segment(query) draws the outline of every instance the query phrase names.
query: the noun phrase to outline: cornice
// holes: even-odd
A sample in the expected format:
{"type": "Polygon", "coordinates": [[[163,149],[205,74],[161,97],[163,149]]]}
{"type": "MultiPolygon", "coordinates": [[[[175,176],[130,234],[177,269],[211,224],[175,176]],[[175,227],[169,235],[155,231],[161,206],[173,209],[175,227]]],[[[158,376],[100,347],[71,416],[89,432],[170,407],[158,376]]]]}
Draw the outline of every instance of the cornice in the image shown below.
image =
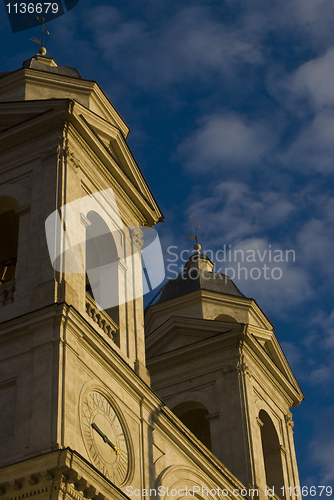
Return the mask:
{"type": "Polygon", "coordinates": [[[189,302],[194,303],[194,297],[196,297],[197,301],[201,303],[205,301],[216,303],[223,303],[228,305],[237,306],[246,310],[252,311],[259,320],[268,330],[272,330],[274,326],[253,298],[241,297],[214,291],[211,291],[203,289],[199,289],[174,298],[164,302],[152,305],[146,309],[146,320],[148,324],[151,318],[158,315],[163,311],[167,311],[177,309],[179,309],[189,302]]]}
{"type": "MultiPolygon", "coordinates": [[[[78,129],[82,128],[82,132],[78,130],[78,133],[88,145],[87,140],[84,136],[88,137],[92,144],[88,146],[94,153],[94,160],[98,158],[100,160],[103,170],[108,170],[110,175],[114,175],[118,183],[124,186],[123,191],[129,199],[128,189],[139,202],[141,206],[140,211],[146,212],[149,216],[156,223],[160,220],[162,215],[159,208],[151,194],[150,196],[151,200],[147,201],[145,194],[140,192],[140,189],[133,182],[107,151],[105,148],[93,134],[90,128],[80,116],[80,114],[75,113],[73,116],[78,125],[78,129]],[[112,174],[107,166],[108,164],[112,166],[113,172],[112,174]],[[152,202],[154,206],[150,206],[152,202]]],[[[150,191],[145,179],[146,188],[150,191]]]]}
{"type": "MultiPolygon", "coordinates": [[[[152,195],[148,194],[152,201],[146,200],[145,195],[133,183],[111,157],[107,154],[89,128],[79,116],[80,110],[90,114],[94,113],[77,102],[67,99],[62,99],[55,102],[47,100],[43,101],[44,108],[39,108],[39,113],[27,120],[24,120],[14,127],[1,132],[0,141],[6,141],[6,145],[0,149],[0,154],[4,154],[33,140],[46,135],[51,132],[62,130],[69,124],[73,126],[68,128],[72,133],[73,138],[80,143],[80,147],[90,156],[94,164],[98,163],[103,174],[118,192],[121,200],[126,199],[128,205],[142,225],[146,223],[142,214],[154,225],[161,219],[162,215],[152,195]],[[111,172],[108,168],[108,163],[112,166],[111,172]],[[84,134],[81,138],[80,128],[84,134]],[[15,134],[20,136],[15,140],[15,134]],[[87,142],[88,136],[91,144],[87,142]],[[53,123],[50,126],[50,119],[53,123]],[[150,208],[150,203],[154,204],[150,208]],[[48,123],[44,125],[47,119],[48,123]]],[[[68,151],[67,160],[73,163],[77,168],[81,168],[78,155],[73,151],[68,151]]],[[[42,152],[42,161],[47,160],[48,150],[42,152]]],[[[90,168],[85,166],[81,169],[87,168],[86,173],[91,174],[90,168]]],[[[150,193],[149,187],[143,177],[143,182],[150,193]]],[[[124,142],[124,137],[120,136],[124,142]]]]}
{"type": "MultiPolygon", "coordinates": [[[[217,351],[228,349],[228,348],[237,344],[237,339],[230,340],[229,342],[222,342],[221,337],[219,340],[220,345],[210,343],[211,345],[205,349],[203,347],[203,343],[190,344],[177,351],[172,351],[147,359],[147,366],[150,372],[153,373],[164,371],[170,367],[179,365],[208,355],[209,354],[219,352],[217,351]]],[[[213,338],[208,339],[213,341],[213,338]]],[[[212,366],[210,370],[212,371],[212,366]]]]}
{"type": "Polygon", "coordinates": [[[0,473],[6,471],[6,477],[10,477],[7,481],[0,484],[0,498],[3,500],[16,500],[33,496],[36,497],[45,497],[45,492],[53,496],[53,492],[58,491],[65,498],[68,496],[74,500],[82,500],[87,498],[91,500],[120,499],[128,499],[126,495],[97,471],[93,466],[89,464],[78,454],[68,449],[33,458],[20,464],[10,465],[0,469],[0,473]],[[17,465],[21,465],[20,469],[17,465]]]}
{"type": "Polygon", "coordinates": [[[191,329],[192,331],[196,330],[197,332],[202,331],[202,335],[197,335],[204,338],[208,337],[207,331],[214,332],[217,334],[227,332],[222,332],[222,329],[227,329],[227,331],[240,329],[242,324],[240,323],[232,323],[234,324],[208,319],[180,316],[172,316],[147,335],[146,340],[146,347],[148,348],[157,341],[158,341],[172,329],[178,328],[191,329]]]}
{"type": "Polygon", "coordinates": [[[183,450],[187,457],[191,459],[195,466],[199,467],[200,473],[204,473],[206,477],[214,481],[215,483],[231,490],[234,488],[241,490],[243,486],[241,482],[218,460],[216,456],[205,447],[202,442],[193,435],[189,430],[174,414],[167,406],[163,405],[153,416],[153,421],[155,426],[158,424],[161,429],[171,438],[178,450],[183,450]],[[178,438],[180,434],[184,436],[186,440],[178,438]],[[178,432],[176,435],[176,429],[178,432]],[[205,462],[203,460],[204,456],[205,462]]]}
{"type": "MultiPolygon", "coordinates": [[[[115,193],[126,205],[135,216],[138,222],[138,225],[146,225],[146,220],[140,211],[120,185],[115,179],[112,174],[98,157],[94,151],[89,147],[87,143],[77,131],[74,127],[69,127],[69,133],[73,139],[78,142],[80,148],[88,157],[91,162],[97,165],[105,178],[98,179],[95,172],[94,179],[91,177],[92,170],[88,162],[81,160],[79,154],[76,150],[75,145],[71,144],[69,149],[70,161],[73,159],[73,164],[85,174],[96,191],[101,191],[111,186],[115,193]]],[[[130,225],[134,222],[129,220],[124,220],[126,226],[130,225]]],[[[122,218],[126,218],[126,213],[122,209],[122,218]]]]}
{"type": "MultiPolygon", "coordinates": [[[[252,335],[247,335],[245,345],[249,345],[249,350],[248,352],[254,363],[258,364],[262,370],[266,372],[266,375],[281,392],[283,387],[285,387],[285,391],[294,402],[298,404],[304,399],[303,394],[293,373],[289,366],[288,367],[287,374],[284,374],[276,364],[252,335]]],[[[283,365],[285,357],[283,353],[281,361],[283,365]]],[[[275,336],[276,343],[279,344],[275,336]]]]}
{"type": "Polygon", "coordinates": [[[68,93],[74,92],[85,97],[88,100],[92,100],[97,108],[101,108],[104,112],[105,118],[111,118],[114,123],[118,126],[124,136],[127,137],[130,131],[128,126],[120,114],[113,105],[96,81],[73,77],[67,75],[63,75],[55,73],[51,73],[41,70],[23,67],[2,77],[0,84],[0,89],[5,89],[9,87],[12,90],[16,88],[23,88],[27,86],[45,87],[47,84],[49,88],[62,89],[64,93],[68,90],[68,93]]]}
{"type": "MultiPolygon", "coordinates": [[[[283,400],[287,402],[290,407],[300,403],[302,399],[302,395],[280,371],[272,361],[265,360],[261,355],[259,357],[251,348],[247,349],[248,362],[252,367],[252,375],[255,382],[266,392],[269,399],[272,397],[272,390],[266,389],[263,383],[263,375],[264,373],[265,380],[282,396],[283,400]],[[262,376],[258,376],[256,366],[262,372],[262,376]]],[[[247,345],[245,342],[245,348],[247,345]]]]}

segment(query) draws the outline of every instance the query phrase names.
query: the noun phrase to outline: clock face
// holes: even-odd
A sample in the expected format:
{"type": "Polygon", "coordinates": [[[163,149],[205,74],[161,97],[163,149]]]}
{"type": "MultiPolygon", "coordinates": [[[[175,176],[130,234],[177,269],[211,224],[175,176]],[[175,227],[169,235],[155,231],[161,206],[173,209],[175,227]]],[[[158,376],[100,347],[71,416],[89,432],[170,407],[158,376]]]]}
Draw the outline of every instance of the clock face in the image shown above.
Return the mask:
{"type": "Polygon", "coordinates": [[[129,449],[125,433],[120,419],[113,406],[105,396],[97,391],[91,391],[84,396],[81,406],[81,427],[87,451],[94,466],[98,469],[109,479],[117,485],[121,485],[125,482],[128,475],[129,453],[129,449]]]}

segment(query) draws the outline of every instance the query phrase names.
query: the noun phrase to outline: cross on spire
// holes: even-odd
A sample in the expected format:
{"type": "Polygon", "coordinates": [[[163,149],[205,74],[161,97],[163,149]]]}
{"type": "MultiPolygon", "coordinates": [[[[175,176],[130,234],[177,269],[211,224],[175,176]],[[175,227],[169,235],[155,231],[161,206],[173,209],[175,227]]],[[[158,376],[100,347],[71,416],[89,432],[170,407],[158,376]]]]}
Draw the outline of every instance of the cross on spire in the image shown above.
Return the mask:
{"type": "Polygon", "coordinates": [[[194,224],[195,231],[195,235],[188,235],[189,238],[195,240],[196,242],[196,244],[194,246],[194,251],[195,249],[198,253],[201,248],[201,246],[198,242],[197,228],[198,229],[202,228],[199,225],[196,220],[195,215],[191,216],[190,217],[194,224]]]}
{"type": "Polygon", "coordinates": [[[45,25],[45,19],[44,17],[41,21],[39,17],[37,17],[37,19],[40,23],[42,26],[42,39],[40,40],[34,37],[30,38],[30,40],[40,45],[38,52],[40,55],[44,55],[46,54],[46,50],[44,46],[44,37],[45,31],[49,36],[50,34],[45,25]]]}

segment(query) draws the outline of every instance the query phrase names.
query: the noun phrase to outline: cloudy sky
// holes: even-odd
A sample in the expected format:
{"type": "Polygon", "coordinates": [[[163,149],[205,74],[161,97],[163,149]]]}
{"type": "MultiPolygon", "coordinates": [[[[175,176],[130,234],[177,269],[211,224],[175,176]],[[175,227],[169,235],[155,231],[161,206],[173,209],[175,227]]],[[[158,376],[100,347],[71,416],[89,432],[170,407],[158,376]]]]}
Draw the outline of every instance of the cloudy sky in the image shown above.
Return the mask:
{"type": "MultiPolygon", "coordinates": [[[[173,244],[175,253],[193,246],[187,235],[193,231],[189,215],[195,214],[200,225],[199,238],[203,248],[215,254],[225,246],[257,254],[257,261],[244,263],[248,273],[255,267],[262,268],[264,263],[270,268],[269,275],[245,279],[245,270],[235,281],[242,291],[256,300],[276,326],[276,334],[304,391],[307,400],[294,410],[296,448],[302,485],[334,485],[334,405],[333,398],[334,354],[334,309],[333,305],[334,253],[334,195],[332,187],[334,168],[334,0],[242,0],[122,0],[80,0],[79,4],[69,13],[49,23],[48,52],[61,65],[76,66],[84,77],[98,82],[131,128],[129,144],[164,214],[166,222],[158,227],[168,266],[173,258],[167,248],[173,244]],[[275,263],[269,260],[269,250],[278,252],[295,251],[295,258],[275,263]],[[271,276],[271,269],[278,266],[281,271],[280,280],[271,276]]],[[[13,34],[3,6],[0,22],[1,57],[0,71],[16,69],[37,50],[29,38],[41,36],[38,28],[13,34]]],[[[217,271],[231,266],[215,259],[217,271]]],[[[182,262],[169,268],[178,271],[182,262]]]]}

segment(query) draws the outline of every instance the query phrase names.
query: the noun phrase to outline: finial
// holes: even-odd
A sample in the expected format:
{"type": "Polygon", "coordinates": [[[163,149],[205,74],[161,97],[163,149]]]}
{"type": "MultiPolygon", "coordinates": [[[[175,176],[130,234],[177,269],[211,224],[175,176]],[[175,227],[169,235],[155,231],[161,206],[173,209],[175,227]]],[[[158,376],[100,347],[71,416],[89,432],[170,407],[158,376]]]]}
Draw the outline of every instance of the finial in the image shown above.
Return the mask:
{"type": "Polygon", "coordinates": [[[199,253],[201,246],[198,242],[197,232],[197,228],[200,228],[200,226],[197,222],[194,215],[189,217],[193,220],[195,228],[195,235],[189,235],[187,236],[191,239],[193,239],[197,242],[196,243],[193,248],[195,251],[199,253]]]}
{"type": "Polygon", "coordinates": [[[45,24],[45,19],[43,18],[42,22],[37,16],[38,21],[41,23],[42,27],[42,40],[40,40],[34,37],[32,38],[30,38],[30,40],[36,43],[40,44],[40,49],[39,47],[38,53],[39,55],[46,56],[45,55],[47,51],[44,46],[44,32],[46,31],[47,34],[50,35],[49,31],[46,29],[45,24]]]}

